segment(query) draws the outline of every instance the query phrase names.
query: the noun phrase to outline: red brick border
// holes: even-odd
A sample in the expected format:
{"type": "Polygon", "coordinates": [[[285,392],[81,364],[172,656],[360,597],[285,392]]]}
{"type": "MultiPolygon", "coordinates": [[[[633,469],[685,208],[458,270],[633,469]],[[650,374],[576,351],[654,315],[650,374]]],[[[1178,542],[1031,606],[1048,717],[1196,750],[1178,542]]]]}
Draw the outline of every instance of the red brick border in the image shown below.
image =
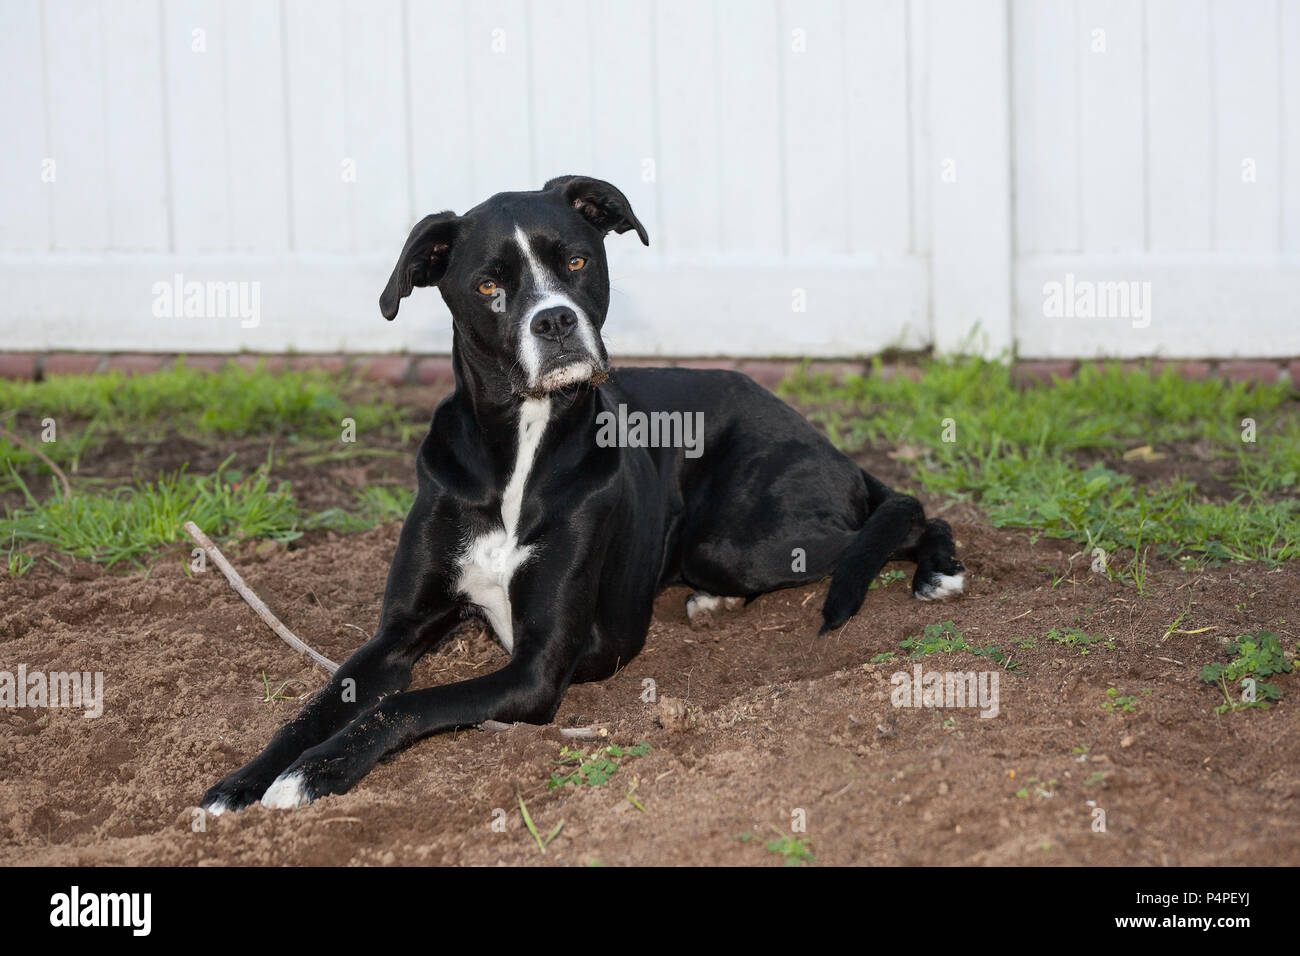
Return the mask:
{"type": "MultiPolygon", "coordinates": [[[[454,380],[450,358],[445,355],[347,355],[335,354],[201,355],[183,356],[186,365],[205,370],[214,370],[231,361],[249,370],[262,363],[270,371],[317,369],[333,374],[355,375],[392,384],[446,384],[454,380]]],[[[176,354],[144,353],[0,352],[0,378],[38,380],[54,375],[103,373],[113,371],[135,374],[153,372],[175,363],[176,354]]],[[[1300,358],[1255,360],[1173,360],[1125,361],[1123,367],[1162,374],[1167,368],[1188,379],[1224,378],[1231,381],[1264,383],[1287,382],[1300,389],[1300,358]]],[[[615,364],[627,367],[664,366],[709,369],[738,369],[771,388],[805,363],[788,359],[666,358],[615,359],[615,364]]],[[[1074,376],[1081,364],[1081,360],[1018,361],[1011,371],[1016,382],[1026,387],[1074,376]]],[[[847,360],[814,360],[806,363],[808,373],[829,375],[840,381],[851,375],[871,375],[872,362],[847,360]]],[[[916,380],[921,375],[914,361],[903,359],[882,364],[880,373],[887,381],[899,375],[916,380]]]]}
{"type": "Polygon", "coordinates": [[[35,378],[41,357],[34,353],[6,352],[8,353],[0,353],[0,377],[8,379],[25,379],[29,380],[35,378]]]}

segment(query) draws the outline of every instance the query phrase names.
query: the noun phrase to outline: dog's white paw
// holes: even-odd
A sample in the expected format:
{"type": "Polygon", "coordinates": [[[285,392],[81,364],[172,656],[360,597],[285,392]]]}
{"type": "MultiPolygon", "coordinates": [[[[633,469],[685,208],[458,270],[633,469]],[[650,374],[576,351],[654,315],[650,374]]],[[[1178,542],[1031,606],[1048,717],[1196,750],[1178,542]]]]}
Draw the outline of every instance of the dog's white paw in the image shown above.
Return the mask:
{"type": "Polygon", "coordinates": [[[915,597],[919,600],[939,600],[960,594],[964,591],[964,583],[965,571],[952,575],[935,572],[929,581],[914,590],[915,597]]]}
{"type": "Polygon", "coordinates": [[[721,607],[723,602],[721,598],[698,591],[690,594],[686,600],[686,610],[689,620],[694,621],[704,614],[709,614],[721,607]]]}
{"type": "Polygon", "coordinates": [[[230,809],[228,804],[225,800],[219,799],[201,807],[202,810],[214,816],[219,816],[226,812],[230,809]]]}
{"type": "Polygon", "coordinates": [[[714,612],[722,610],[732,611],[740,607],[744,604],[744,597],[721,597],[708,594],[704,592],[697,591],[691,593],[686,600],[686,609],[689,621],[693,627],[705,627],[710,626],[714,612]]]}
{"type": "Polygon", "coordinates": [[[278,777],[266,791],[261,800],[263,806],[272,809],[291,809],[306,806],[312,802],[305,786],[305,778],[303,772],[296,772],[278,777]]]}

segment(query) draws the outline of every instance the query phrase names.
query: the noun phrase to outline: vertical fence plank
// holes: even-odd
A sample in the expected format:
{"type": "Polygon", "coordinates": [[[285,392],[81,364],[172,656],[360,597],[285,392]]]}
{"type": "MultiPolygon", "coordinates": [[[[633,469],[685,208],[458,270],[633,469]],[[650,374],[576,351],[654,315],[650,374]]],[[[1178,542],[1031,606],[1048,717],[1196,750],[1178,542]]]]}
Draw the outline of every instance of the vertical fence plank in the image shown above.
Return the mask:
{"type": "Polygon", "coordinates": [[[715,5],[691,0],[663,0],[655,5],[656,62],[655,68],[658,138],[657,156],[663,230],[660,249],[671,254],[716,253],[719,247],[721,222],[718,127],[717,29],[715,5]]]}
{"type": "Polygon", "coordinates": [[[1215,160],[1215,248],[1235,252],[1272,252],[1278,249],[1280,191],[1279,94],[1280,71],[1276,33],[1277,13],[1275,0],[1235,0],[1227,4],[1216,0],[1211,6],[1214,72],[1215,160]]]}
{"type": "Polygon", "coordinates": [[[353,235],[353,252],[390,252],[406,223],[410,202],[410,171],[408,166],[406,88],[403,49],[404,18],[401,0],[345,0],[345,72],[348,78],[347,101],[347,154],[355,163],[353,182],[348,183],[353,235]]]}
{"type": "Polygon", "coordinates": [[[496,192],[536,188],[532,168],[532,123],[528,108],[530,83],[528,11],[522,0],[490,0],[469,5],[468,52],[470,108],[468,138],[463,147],[472,152],[471,182],[476,203],[496,192]]]}
{"type": "Polygon", "coordinates": [[[42,165],[50,158],[46,115],[45,72],[42,55],[42,12],[39,0],[15,0],[0,5],[0,61],[6,65],[8,77],[0,92],[0,126],[5,130],[6,148],[0,150],[0,182],[4,183],[0,221],[0,250],[11,252],[35,252],[48,250],[50,243],[50,204],[53,185],[42,181],[42,165]]]}
{"type": "Polygon", "coordinates": [[[280,4],[254,0],[226,0],[225,31],[230,50],[226,80],[226,121],[229,126],[230,229],[232,251],[269,254],[284,253],[290,249],[288,142],[291,120],[285,102],[284,28],[280,4]]]}
{"type": "Polygon", "coordinates": [[[787,252],[795,258],[827,254],[848,254],[850,225],[842,187],[848,178],[844,49],[837,16],[838,6],[828,0],[805,3],[787,2],[782,4],[782,50],[785,68],[785,149],[787,252]]]}
{"type": "Polygon", "coordinates": [[[1081,247],[1095,253],[1141,253],[1145,250],[1143,72],[1144,18],[1141,4],[1126,0],[1079,0],[1078,32],[1073,36],[1079,65],[1079,159],[1081,234],[1081,247]]]}
{"type": "Polygon", "coordinates": [[[1012,95],[1014,107],[1016,215],[1016,250],[1023,255],[1080,250],[1078,76],[1076,63],[1081,42],[1073,0],[1016,0],[1012,7],[1012,95]]]}
{"type": "Polygon", "coordinates": [[[106,73],[105,101],[107,142],[106,157],[108,180],[107,198],[112,250],[161,252],[169,247],[168,200],[162,74],[161,24],[158,5],[150,0],[122,0],[111,5],[104,21],[106,73]]]}
{"type": "Polygon", "coordinates": [[[344,179],[349,160],[347,144],[347,88],[343,10],[341,0],[287,0],[285,20],[288,81],[288,108],[291,132],[289,150],[294,244],[297,251],[343,253],[353,249],[353,226],[350,206],[352,185],[344,179]]]}
{"type": "Polygon", "coordinates": [[[470,171],[474,160],[469,147],[468,30],[466,0],[409,0],[407,43],[409,69],[411,146],[414,207],[408,213],[408,227],[426,214],[450,208],[462,213],[481,198],[474,195],[470,171]]]}
{"type": "Polygon", "coordinates": [[[781,92],[780,75],[783,45],[774,4],[755,4],[749,0],[722,0],[717,4],[719,111],[721,127],[718,141],[720,171],[721,249],[733,255],[749,252],[779,257],[783,243],[781,146],[783,142],[779,104],[781,92]]]}
{"type": "Polygon", "coordinates": [[[1280,6],[1281,27],[1279,41],[1282,49],[1281,130],[1283,154],[1282,180],[1283,184],[1282,215],[1282,247],[1284,252],[1291,254],[1300,253],[1300,1],[1286,0],[1280,6]]]}
{"type": "Polygon", "coordinates": [[[111,246],[108,212],[108,179],[105,161],[107,138],[104,119],[105,73],[102,18],[97,0],[53,0],[45,5],[45,51],[49,83],[51,155],[57,165],[57,179],[52,185],[53,213],[53,244],[56,251],[102,251],[111,246]]]}
{"type": "Polygon", "coordinates": [[[932,248],[932,213],[931,204],[933,159],[930,129],[930,104],[929,3],[912,0],[907,5],[908,109],[910,132],[908,143],[911,168],[911,252],[929,258],[932,248]]]}
{"type": "Polygon", "coordinates": [[[997,355],[1012,344],[1011,200],[1008,89],[1007,9],[1004,0],[932,0],[929,21],[931,60],[930,118],[936,167],[930,170],[933,194],[933,343],[939,351],[968,350],[997,355]],[[971,49],[981,52],[977,59],[968,55],[971,49]]]}
{"type": "MultiPolygon", "coordinates": [[[[655,93],[653,63],[653,16],[648,0],[630,0],[616,4],[592,0],[587,6],[591,35],[599,39],[592,48],[593,126],[593,175],[613,182],[626,196],[651,236],[651,250],[662,250],[664,239],[658,209],[659,154],[655,136],[655,93]]],[[[611,268],[615,268],[628,247],[611,244],[611,268]]],[[[639,259],[645,251],[636,252],[639,259]]]]}
{"type": "Polygon", "coordinates": [[[535,135],[533,147],[535,166],[531,171],[531,180],[536,188],[557,175],[574,174],[589,175],[593,167],[593,102],[592,49],[594,44],[587,7],[564,0],[533,0],[530,6],[530,26],[531,98],[529,102],[535,135]]]}
{"type": "Polygon", "coordinates": [[[848,167],[844,188],[848,198],[850,250],[862,254],[905,254],[911,246],[911,181],[908,106],[906,9],[902,0],[875,0],[865,3],[849,3],[844,6],[845,93],[847,100],[845,123],[848,140],[848,167]]]}
{"type": "Polygon", "coordinates": [[[231,49],[219,0],[183,0],[163,5],[163,60],[166,70],[166,104],[174,250],[183,253],[223,251],[229,249],[231,211],[225,79],[230,57],[239,55],[231,49]]]}
{"type": "Polygon", "coordinates": [[[1212,248],[1212,231],[1210,30],[1207,0],[1147,0],[1147,28],[1148,206],[1149,210],[1148,243],[1151,252],[1202,251],[1212,248]]]}

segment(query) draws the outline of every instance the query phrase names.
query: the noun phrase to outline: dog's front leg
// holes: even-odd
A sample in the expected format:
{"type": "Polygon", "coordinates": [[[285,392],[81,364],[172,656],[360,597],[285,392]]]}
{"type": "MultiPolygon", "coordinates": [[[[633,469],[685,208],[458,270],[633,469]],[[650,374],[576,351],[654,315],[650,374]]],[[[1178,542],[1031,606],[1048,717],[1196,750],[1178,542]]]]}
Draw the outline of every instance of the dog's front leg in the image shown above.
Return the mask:
{"type": "Polygon", "coordinates": [[[512,589],[512,605],[515,633],[512,659],[504,668],[489,675],[447,685],[387,696],[328,740],[304,752],[268,789],[262,801],[265,806],[283,808],[303,806],[325,795],[346,792],[384,756],[432,733],[491,720],[545,724],[551,721],[571,680],[576,663],[589,640],[594,615],[591,584],[585,574],[559,585],[551,579],[512,589]]]}
{"type": "Polygon", "coordinates": [[[419,497],[404,525],[388,578],[379,625],[374,636],[343,663],[325,686],[292,721],[281,727],[258,757],[209,788],[199,805],[213,813],[238,810],[260,800],[272,782],[306,750],[327,739],[387,695],[406,688],[416,660],[442,643],[461,619],[461,605],[449,591],[449,557],[455,549],[430,548],[429,541],[455,541],[455,532],[419,497]]]}

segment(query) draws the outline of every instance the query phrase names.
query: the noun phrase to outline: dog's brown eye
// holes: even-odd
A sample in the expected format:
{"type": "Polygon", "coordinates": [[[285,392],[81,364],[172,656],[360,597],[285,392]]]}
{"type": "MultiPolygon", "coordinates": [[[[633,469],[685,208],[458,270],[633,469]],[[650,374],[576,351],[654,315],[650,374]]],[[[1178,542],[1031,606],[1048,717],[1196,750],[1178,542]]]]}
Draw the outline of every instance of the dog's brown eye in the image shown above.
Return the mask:
{"type": "Polygon", "coordinates": [[[497,287],[496,283],[491,280],[486,280],[478,285],[477,289],[480,294],[487,295],[491,295],[496,291],[497,287]]]}
{"type": "Polygon", "coordinates": [[[575,256],[569,259],[568,264],[569,271],[579,271],[584,267],[587,261],[584,257],[579,256],[575,256]]]}

